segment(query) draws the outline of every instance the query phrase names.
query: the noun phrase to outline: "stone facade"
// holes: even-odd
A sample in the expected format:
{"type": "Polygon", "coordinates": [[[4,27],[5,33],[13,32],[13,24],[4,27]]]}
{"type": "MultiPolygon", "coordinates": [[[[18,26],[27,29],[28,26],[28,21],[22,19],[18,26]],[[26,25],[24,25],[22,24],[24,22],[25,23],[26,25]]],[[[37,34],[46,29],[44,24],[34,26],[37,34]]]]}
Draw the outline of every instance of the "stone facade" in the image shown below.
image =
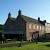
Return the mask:
{"type": "Polygon", "coordinates": [[[39,20],[33,19],[32,18],[22,15],[21,9],[20,11],[19,9],[17,18],[13,18],[11,17],[11,13],[8,14],[8,19],[6,20],[3,32],[3,34],[8,34],[5,36],[9,35],[14,36],[13,39],[15,36],[16,34],[16,38],[18,38],[19,40],[19,35],[21,39],[21,35],[23,38],[23,40],[28,40],[29,41],[31,37],[31,40],[39,37],[42,37],[45,31],[45,26],[42,24],[37,21],[39,20]]]}
{"type": "Polygon", "coordinates": [[[45,23],[45,33],[50,33],[50,23],[45,23]]]}
{"type": "MultiPolygon", "coordinates": [[[[26,33],[27,39],[28,41],[30,38],[30,34],[32,33],[36,33],[34,32],[39,31],[38,35],[39,33],[39,37],[43,37],[42,36],[44,33],[44,26],[39,24],[29,23],[30,22],[26,23],[26,31],[27,35],[26,33]],[[32,24],[32,28],[29,28],[29,24],[32,24]],[[41,25],[41,30],[40,28],[41,25]],[[35,26],[35,27],[34,28],[34,26],[35,26]],[[37,28],[37,26],[38,26],[38,27],[37,28]]],[[[37,34],[36,36],[38,37],[37,34]]]]}

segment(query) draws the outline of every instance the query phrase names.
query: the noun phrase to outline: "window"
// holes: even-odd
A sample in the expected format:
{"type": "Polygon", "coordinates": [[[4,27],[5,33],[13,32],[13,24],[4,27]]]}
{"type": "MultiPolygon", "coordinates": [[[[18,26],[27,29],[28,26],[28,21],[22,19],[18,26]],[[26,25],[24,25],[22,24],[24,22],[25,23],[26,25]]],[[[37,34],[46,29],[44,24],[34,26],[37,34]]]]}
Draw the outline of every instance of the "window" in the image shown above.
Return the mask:
{"type": "Polygon", "coordinates": [[[49,24],[48,25],[49,27],[49,24]]]}
{"type": "Polygon", "coordinates": [[[33,29],[33,24],[31,24],[31,28],[33,29]]]}
{"type": "Polygon", "coordinates": [[[48,30],[46,26],[46,32],[48,30]]]}
{"type": "Polygon", "coordinates": [[[42,30],[44,30],[44,27],[42,27],[42,30]]]}
{"type": "Polygon", "coordinates": [[[49,27],[48,30],[49,32],[49,27]]]}
{"type": "Polygon", "coordinates": [[[33,29],[35,29],[35,25],[33,25],[33,29]]]}
{"type": "Polygon", "coordinates": [[[32,25],[30,24],[29,23],[29,28],[32,29],[32,25]]]}
{"type": "Polygon", "coordinates": [[[40,29],[41,31],[41,27],[40,25],[40,29]]]}
{"type": "Polygon", "coordinates": [[[37,26],[37,29],[39,29],[39,26],[37,26]]]}

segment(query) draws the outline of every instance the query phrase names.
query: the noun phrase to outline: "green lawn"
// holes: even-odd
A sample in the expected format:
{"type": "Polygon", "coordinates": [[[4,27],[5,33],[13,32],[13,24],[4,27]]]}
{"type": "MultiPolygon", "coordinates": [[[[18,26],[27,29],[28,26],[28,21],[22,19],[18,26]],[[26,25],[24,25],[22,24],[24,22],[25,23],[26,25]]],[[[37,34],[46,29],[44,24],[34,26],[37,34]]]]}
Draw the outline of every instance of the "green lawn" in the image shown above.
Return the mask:
{"type": "Polygon", "coordinates": [[[38,44],[35,43],[23,45],[22,47],[17,47],[17,46],[5,48],[0,48],[0,50],[50,50],[50,42],[38,42],[38,44]]]}

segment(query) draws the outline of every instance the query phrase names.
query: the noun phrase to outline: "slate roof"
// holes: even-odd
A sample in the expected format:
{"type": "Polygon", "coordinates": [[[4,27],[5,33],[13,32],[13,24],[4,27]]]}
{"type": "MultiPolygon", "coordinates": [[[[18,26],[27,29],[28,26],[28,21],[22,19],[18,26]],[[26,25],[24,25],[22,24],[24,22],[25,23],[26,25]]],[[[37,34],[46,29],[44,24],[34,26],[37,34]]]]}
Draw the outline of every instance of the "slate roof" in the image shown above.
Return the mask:
{"type": "Polygon", "coordinates": [[[32,18],[22,15],[23,19],[27,22],[29,22],[37,24],[38,22],[38,20],[32,18]]]}
{"type": "MultiPolygon", "coordinates": [[[[38,22],[39,21],[33,18],[27,17],[29,16],[22,15],[23,19],[27,22],[33,23],[41,25],[45,26],[44,25],[38,22]]],[[[42,23],[43,23],[43,22],[42,21],[42,23]]]]}
{"type": "MultiPolygon", "coordinates": [[[[41,25],[43,24],[37,22],[39,21],[35,19],[24,15],[20,16],[27,22],[33,23],[41,25]]],[[[14,22],[16,18],[11,18],[13,17],[9,18],[13,21],[11,22],[14,22]]],[[[42,23],[43,23],[43,22],[42,21],[42,23]]]]}

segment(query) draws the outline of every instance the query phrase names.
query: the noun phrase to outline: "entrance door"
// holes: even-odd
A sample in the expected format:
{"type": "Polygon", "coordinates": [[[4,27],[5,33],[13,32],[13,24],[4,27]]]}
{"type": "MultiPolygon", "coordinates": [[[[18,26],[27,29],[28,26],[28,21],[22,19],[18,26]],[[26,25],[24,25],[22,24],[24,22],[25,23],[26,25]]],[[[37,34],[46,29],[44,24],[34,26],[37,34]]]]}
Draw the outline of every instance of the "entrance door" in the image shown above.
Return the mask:
{"type": "Polygon", "coordinates": [[[30,33],[30,40],[32,40],[32,33],[30,33]]]}
{"type": "Polygon", "coordinates": [[[35,40],[38,36],[36,32],[31,32],[33,33],[30,33],[31,40],[34,41],[35,41],[35,40]]]}

